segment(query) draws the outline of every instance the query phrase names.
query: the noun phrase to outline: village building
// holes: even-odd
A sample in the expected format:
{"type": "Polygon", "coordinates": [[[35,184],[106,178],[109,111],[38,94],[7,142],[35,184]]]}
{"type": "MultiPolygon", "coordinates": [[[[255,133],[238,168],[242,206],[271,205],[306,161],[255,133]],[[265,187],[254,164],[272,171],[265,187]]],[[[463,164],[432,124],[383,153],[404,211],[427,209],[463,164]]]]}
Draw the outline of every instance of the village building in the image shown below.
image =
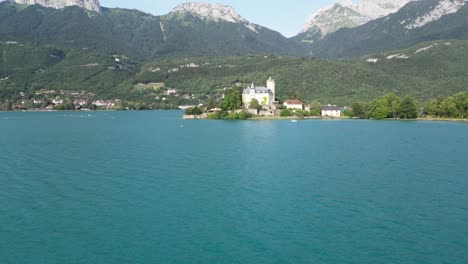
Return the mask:
{"type": "Polygon", "coordinates": [[[282,104],[288,109],[302,110],[303,108],[303,103],[299,100],[287,100],[282,104]]]}
{"type": "Polygon", "coordinates": [[[253,99],[256,99],[260,105],[264,108],[268,108],[270,109],[274,107],[275,101],[275,82],[271,77],[267,80],[266,87],[261,87],[255,86],[253,82],[252,85],[247,88],[243,90],[242,99],[245,106],[248,107],[253,99]]]}
{"type": "Polygon", "coordinates": [[[55,97],[52,102],[55,106],[56,105],[63,104],[64,102],[65,101],[59,98],[61,97],[55,97]]]}
{"type": "Polygon", "coordinates": [[[171,95],[175,95],[177,94],[177,90],[175,89],[166,89],[168,90],[164,91],[164,95],[168,96],[171,95]]]}
{"type": "Polygon", "coordinates": [[[340,117],[341,115],[341,108],[337,106],[325,106],[321,108],[321,115],[324,117],[340,117]]]}

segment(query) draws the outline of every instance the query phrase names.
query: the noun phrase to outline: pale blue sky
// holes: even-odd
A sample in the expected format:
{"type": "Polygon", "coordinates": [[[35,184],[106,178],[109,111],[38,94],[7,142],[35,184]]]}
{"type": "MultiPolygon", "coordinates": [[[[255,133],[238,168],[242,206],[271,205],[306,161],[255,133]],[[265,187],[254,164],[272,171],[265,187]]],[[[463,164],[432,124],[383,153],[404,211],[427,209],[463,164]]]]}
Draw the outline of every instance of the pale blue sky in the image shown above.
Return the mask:
{"type": "MultiPolygon", "coordinates": [[[[301,30],[306,20],[315,10],[336,1],[334,0],[267,0],[214,0],[216,1],[206,0],[201,2],[218,3],[233,6],[240,15],[252,22],[280,32],[289,37],[295,35],[301,30]]],[[[136,9],[157,15],[167,14],[173,8],[179,4],[185,2],[192,2],[194,1],[174,0],[100,0],[101,5],[105,7],[116,7],[136,9]]]]}

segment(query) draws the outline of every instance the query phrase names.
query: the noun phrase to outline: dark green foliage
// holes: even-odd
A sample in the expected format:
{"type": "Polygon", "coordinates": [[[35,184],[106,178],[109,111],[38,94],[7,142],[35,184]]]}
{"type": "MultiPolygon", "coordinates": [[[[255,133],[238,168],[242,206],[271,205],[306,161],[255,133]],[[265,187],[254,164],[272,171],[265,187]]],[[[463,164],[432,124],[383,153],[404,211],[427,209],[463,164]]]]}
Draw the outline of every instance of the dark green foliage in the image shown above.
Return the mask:
{"type": "Polygon", "coordinates": [[[276,109],[279,110],[283,110],[287,109],[287,107],[281,104],[277,106],[276,109]]]}
{"type": "Polygon", "coordinates": [[[251,100],[249,104],[249,109],[254,109],[259,110],[261,109],[261,105],[259,104],[258,100],[254,98],[254,99],[251,100]]]}
{"type": "Polygon", "coordinates": [[[192,108],[188,108],[185,112],[186,115],[199,115],[203,114],[203,109],[200,108],[196,106],[192,108]]]}
{"type": "Polygon", "coordinates": [[[101,99],[127,98],[131,99],[141,95],[127,93],[134,87],[131,83],[126,83],[139,69],[139,63],[123,56],[114,57],[86,50],[68,49],[59,49],[55,47],[32,45],[27,43],[7,44],[0,43],[0,51],[3,55],[0,59],[0,79],[5,78],[0,83],[0,99],[7,99],[12,98],[21,91],[31,94],[40,89],[51,90],[69,90],[93,92],[101,99]]]}
{"type": "Polygon", "coordinates": [[[208,119],[228,120],[245,120],[251,118],[253,115],[250,113],[244,110],[237,113],[236,111],[226,112],[228,111],[218,111],[214,113],[208,115],[208,119]]]}
{"type": "Polygon", "coordinates": [[[213,109],[217,107],[217,103],[215,98],[214,97],[210,97],[210,98],[206,100],[206,109],[209,110],[213,109]]]}
{"type": "Polygon", "coordinates": [[[225,97],[221,104],[221,108],[225,111],[234,111],[241,108],[242,104],[242,97],[240,91],[237,89],[230,89],[225,96],[225,97]]]}
{"type": "Polygon", "coordinates": [[[288,117],[293,116],[293,111],[290,109],[285,109],[281,111],[280,114],[281,117],[288,117]]]}
{"type": "Polygon", "coordinates": [[[176,58],[152,61],[146,64],[135,78],[135,82],[164,82],[167,86],[176,88],[190,93],[212,95],[218,93],[223,93],[223,88],[238,85],[244,87],[253,81],[259,85],[263,85],[270,75],[276,80],[276,98],[281,101],[291,99],[291,95],[297,95],[307,101],[316,100],[326,104],[348,105],[357,101],[369,101],[389,93],[411,96],[418,100],[422,101],[439,96],[447,96],[466,90],[466,80],[468,76],[468,51],[468,41],[450,41],[451,45],[447,45],[440,41],[432,49],[414,54],[418,49],[429,46],[434,43],[423,43],[409,49],[370,56],[380,60],[375,64],[366,62],[367,57],[359,60],[332,61],[302,58],[268,56],[232,57],[216,57],[176,58]],[[409,54],[410,59],[387,59],[387,56],[399,53],[409,54]],[[181,68],[188,63],[193,63],[199,66],[195,68],[181,68]],[[168,73],[169,69],[179,68],[178,72],[168,73]],[[155,68],[161,68],[159,72],[150,72],[155,68]]]}
{"type": "Polygon", "coordinates": [[[343,116],[352,117],[353,117],[353,111],[350,109],[345,109],[342,114],[343,116]]]}
{"type": "Polygon", "coordinates": [[[313,101],[310,106],[309,116],[320,116],[321,114],[321,109],[322,105],[321,103],[317,101],[313,101]]]}
{"type": "Polygon", "coordinates": [[[418,113],[415,102],[414,101],[411,97],[404,97],[401,101],[399,107],[398,116],[399,114],[400,118],[409,119],[413,119],[418,117],[418,113]]]}
{"type": "Polygon", "coordinates": [[[395,94],[393,93],[389,93],[391,94],[387,94],[383,97],[387,100],[388,104],[388,108],[390,113],[388,117],[396,118],[399,116],[400,110],[400,101],[399,97],[395,94]]]}
{"type": "Polygon", "coordinates": [[[367,103],[361,102],[356,102],[352,104],[352,116],[355,117],[362,118],[360,119],[368,118],[369,106],[367,103]]]}
{"type": "Polygon", "coordinates": [[[388,107],[388,101],[384,98],[376,100],[372,103],[371,104],[369,115],[370,118],[377,119],[382,119],[387,118],[390,113],[390,111],[388,107]]]}
{"type": "Polygon", "coordinates": [[[238,113],[238,117],[240,117],[237,119],[243,120],[251,118],[253,115],[251,113],[244,110],[245,111],[240,111],[242,112],[238,113]]]}
{"type": "Polygon", "coordinates": [[[424,113],[427,115],[439,117],[464,118],[468,117],[468,92],[462,92],[450,97],[446,98],[439,97],[439,98],[432,100],[428,102],[424,105],[424,113]]]}
{"type": "MultiPolygon", "coordinates": [[[[377,99],[368,106],[366,103],[356,102],[352,104],[352,111],[345,115],[354,117],[380,119],[390,118],[413,119],[417,118],[420,113],[418,104],[412,97],[406,96],[401,99],[394,94],[387,94],[381,98],[377,99]],[[392,108],[398,101],[398,108],[392,113],[392,108]]],[[[449,118],[466,118],[468,115],[468,92],[462,92],[447,98],[439,97],[436,99],[432,99],[424,104],[422,115],[449,118]]]]}
{"type": "Polygon", "coordinates": [[[226,111],[216,111],[216,112],[209,114],[208,115],[208,119],[216,119],[220,120],[221,119],[226,119],[228,114],[228,112],[226,111]]]}

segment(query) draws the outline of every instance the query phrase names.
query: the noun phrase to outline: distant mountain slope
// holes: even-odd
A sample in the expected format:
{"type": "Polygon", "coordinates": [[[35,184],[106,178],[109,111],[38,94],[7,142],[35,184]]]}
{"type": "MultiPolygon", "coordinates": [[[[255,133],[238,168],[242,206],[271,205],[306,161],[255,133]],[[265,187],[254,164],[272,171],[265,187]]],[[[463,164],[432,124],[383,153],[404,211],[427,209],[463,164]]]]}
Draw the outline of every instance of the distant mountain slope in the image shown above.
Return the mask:
{"type": "Polygon", "coordinates": [[[343,28],[353,28],[364,24],[368,22],[395,12],[412,0],[362,0],[356,3],[350,0],[343,0],[341,1],[325,7],[318,10],[311,15],[306,22],[302,31],[293,39],[305,43],[312,43],[318,41],[327,35],[343,28]]]}
{"type": "Polygon", "coordinates": [[[0,2],[0,40],[15,40],[57,45],[74,48],[86,48],[107,53],[122,53],[141,59],[153,58],[157,56],[188,55],[192,56],[207,55],[281,54],[301,55],[305,53],[300,45],[287,39],[279,33],[251,23],[240,17],[231,7],[204,4],[182,5],[176,8],[170,14],[160,17],[144,13],[139,11],[113,8],[103,8],[101,13],[94,12],[75,6],[71,6],[60,9],[47,8],[39,5],[24,6],[8,2],[0,2]],[[201,12],[207,12],[206,16],[202,16],[199,8],[204,8],[201,12]]]}
{"type": "Polygon", "coordinates": [[[64,47],[83,48],[109,53],[122,53],[141,58],[147,57],[157,53],[163,46],[162,33],[160,29],[160,18],[133,10],[103,8],[101,14],[92,12],[73,6],[58,10],[37,5],[27,7],[3,1],[0,5],[0,40],[13,40],[59,45],[64,47]]]}
{"type": "Polygon", "coordinates": [[[300,45],[289,40],[278,32],[250,23],[236,14],[235,17],[239,20],[223,19],[219,19],[209,16],[200,16],[199,13],[188,11],[177,11],[181,9],[176,8],[174,12],[161,17],[161,27],[163,30],[164,42],[165,44],[162,53],[167,54],[200,55],[237,55],[260,54],[278,54],[301,55],[305,53],[300,45]]]}
{"type": "Polygon", "coordinates": [[[140,64],[124,56],[102,54],[87,50],[79,49],[67,49],[33,44],[1,41],[0,46],[1,55],[0,60],[0,98],[14,98],[19,92],[36,91],[40,89],[53,90],[71,90],[93,92],[104,98],[124,97],[131,89],[121,90],[120,84],[129,79],[139,71],[140,64]]]}
{"type": "Polygon", "coordinates": [[[424,41],[447,39],[468,39],[468,7],[463,0],[428,0],[424,1],[417,1],[409,3],[397,12],[386,17],[375,20],[361,26],[355,28],[338,30],[337,32],[327,35],[324,39],[309,46],[312,56],[332,58],[349,57],[354,57],[381,51],[408,47],[424,41]]]}
{"type": "Polygon", "coordinates": [[[353,60],[331,61],[315,59],[269,56],[219,57],[191,57],[159,59],[146,63],[138,62],[121,55],[109,55],[81,49],[64,49],[51,46],[33,45],[26,43],[0,42],[0,99],[15,97],[21,91],[35,91],[40,89],[73,90],[82,90],[95,93],[97,98],[125,98],[142,96],[134,89],[134,84],[147,83],[165,83],[167,87],[177,88],[182,93],[204,96],[223,93],[223,87],[241,87],[254,81],[260,85],[270,76],[276,79],[278,99],[286,99],[299,96],[306,100],[319,100],[323,103],[333,103],[346,104],[360,100],[370,100],[389,92],[394,92],[401,95],[410,95],[422,100],[435,97],[440,95],[444,96],[468,90],[468,41],[452,41],[446,41],[422,43],[412,48],[377,54],[353,60]]]}
{"type": "Polygon", "coordinates": [[[331,61],[324,60],[283,57],[245,57],[193,58],[158,60],[144,65],[140,73],[135,76],[135,82],[163,82],[170,86],[190,93],[203,94],[210,94],[216,91],[221,92],[223,87],[230,87],[238,85],[245,85],[254,81],[260,85],[271,75],[277,80],[277,92],[279,99],[286,99],[298,95],[307,100],[317,99],[325,103],[336,103],[345,104],[358,100],[370,100],[389,92],[393,92],[403,95],[410,95],[422,100],[442,95],[449,95],[468,89],[468,41],[444,41],[423,43],[411,48],[378,54],[353,60],[331,61]],[[185,67],[188,63],[195,67],[185,67]]]}

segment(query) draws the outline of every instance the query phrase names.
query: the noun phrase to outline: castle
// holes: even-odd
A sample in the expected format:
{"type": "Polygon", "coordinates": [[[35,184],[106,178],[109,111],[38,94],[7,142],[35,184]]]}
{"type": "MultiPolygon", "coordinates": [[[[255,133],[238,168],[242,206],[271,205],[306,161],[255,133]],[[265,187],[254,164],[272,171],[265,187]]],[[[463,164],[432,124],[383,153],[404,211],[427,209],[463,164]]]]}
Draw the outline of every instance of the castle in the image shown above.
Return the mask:
{"type": "Polygon", "coordinates": [[[248,107],[250,103],[255,98],[263,108],[273,108],[273,104],[275,103],[275,81],[270,77],[266,83],[266,87],[256,87],[253,82],[252,85],[243,90],[242,99],[245,106],[248,107]]]}

